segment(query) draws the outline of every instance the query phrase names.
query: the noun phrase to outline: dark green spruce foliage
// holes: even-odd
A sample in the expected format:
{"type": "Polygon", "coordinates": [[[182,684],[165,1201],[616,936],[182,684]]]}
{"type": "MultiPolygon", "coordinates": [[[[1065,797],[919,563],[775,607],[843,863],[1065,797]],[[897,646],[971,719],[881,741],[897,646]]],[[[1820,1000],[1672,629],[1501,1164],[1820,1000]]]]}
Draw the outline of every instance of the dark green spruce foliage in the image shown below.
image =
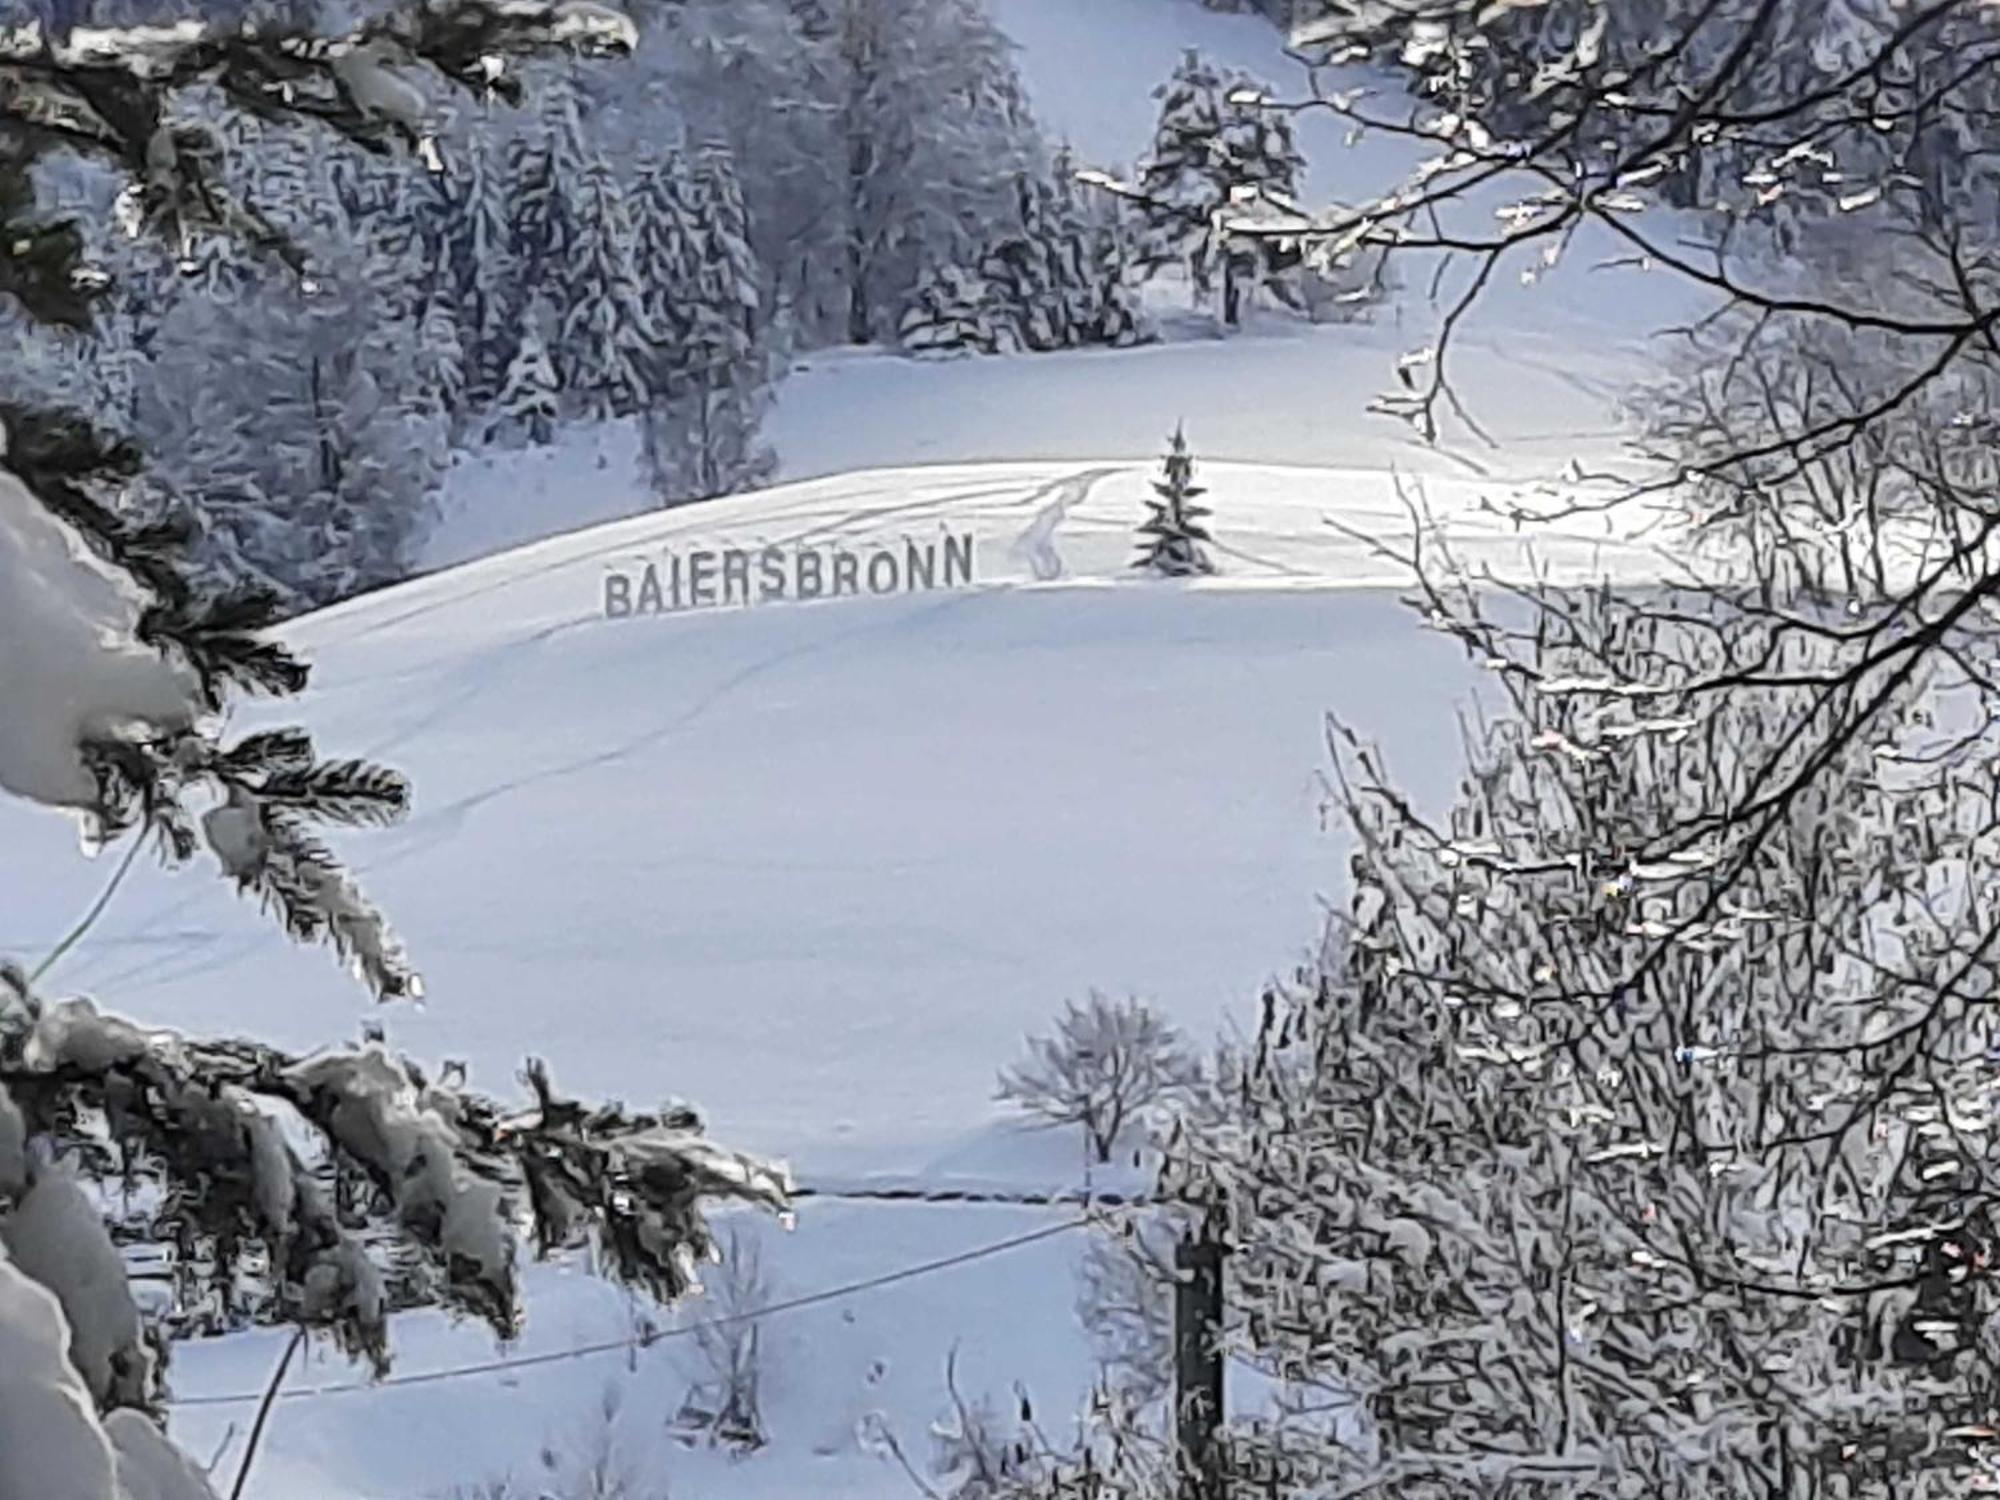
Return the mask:
{"type": "Polygon", "coordinates": [[[1216,568],[1203,546],[1213,541],[1203,522],[1212,512],[1196,502],[1207,491],[1193,481],[1194,460],[1181,428],[1177,426],[1164,462],[1162,477],[1154,483],[1155,498],[1147,502],[1149,517],[1140,527],[1141,551],[1134,566],[1160,576],[1182,577],[1212,574],[1216,568]]]}

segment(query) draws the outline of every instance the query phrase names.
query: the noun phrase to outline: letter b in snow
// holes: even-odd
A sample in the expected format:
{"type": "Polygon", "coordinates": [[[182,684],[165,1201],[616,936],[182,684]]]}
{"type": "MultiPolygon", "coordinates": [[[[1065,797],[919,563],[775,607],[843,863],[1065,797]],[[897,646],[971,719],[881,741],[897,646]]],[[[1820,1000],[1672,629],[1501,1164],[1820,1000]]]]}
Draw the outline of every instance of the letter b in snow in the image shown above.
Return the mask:
{"type": "Polygon", "coordinates": [[[606,618],[622,618],[633,614],[631,579],[623,573],[612,572],[606,575],[604,582],[604,613],[606,618]]]}

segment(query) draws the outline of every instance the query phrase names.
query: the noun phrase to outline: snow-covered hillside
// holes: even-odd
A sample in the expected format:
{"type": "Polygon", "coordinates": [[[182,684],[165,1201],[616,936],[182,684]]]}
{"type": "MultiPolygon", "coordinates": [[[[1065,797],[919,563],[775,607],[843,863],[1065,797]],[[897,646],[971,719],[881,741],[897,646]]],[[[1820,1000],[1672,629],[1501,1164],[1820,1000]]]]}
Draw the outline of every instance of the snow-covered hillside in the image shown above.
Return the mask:
{"type": "MultiPolygon", "coordinates": [[[[1178,422],[1205,459],[1528,480],[1559,474],[1577,459],[1597,470],[1619,464],[1632,431],[1629,391],[1665,354],[1662,330],[1694,322],[1709,306],[1690,283],[1639,267],[1601,228],[1585,225],[1553,268],[1524,255],[1506,263],[1453,336],[1449,360],[1466,412],[1442,405],[1439,441],[1424,443],[1403,419],[1369,411],[1378,395],[1398,388],[1398,364],[1436,344],[1437,326],[1474,267],[1461,264],[1435,282],[1425,259],[1405,257],[1402,286],[1357,322],[1317,325],[1267,309],[1227,339],[1186,307],[1186,289],[1169,278],[1149,290],[1165,336],[1152,346],[1016,356],[913,359],[879,347],[818,350],[799,357],[780,385],[766,431],[786,480],[918,464],[1152,458],[1178,422]]],[[[1266,80],[1282,99],[1310,98],[1313,84],[1274,28],[1256,17],[1216,13],[1191,0],[998,0],[992,11],[1019,47],[1018,62],[1038,120],[1082,160],[1122,172],[1149,147],[1158,106],[1151,94],[1188,48],[1266,80]]],[[[436,568],[648,508],[634,432],[623,425],[567,428],[553,448],[466,454],[448,482],[424,564],[436,568]]],[[[1389,132],[1360,133],[1330,111],[1305,110],[1295,118],[1309,206],[1356,200],[1402,182],[1426,149],[1389,132]]],[[[1373,88],[1375,111],[1388,118],[1408,106],[1392,79],[1341,72],[1340,89],[1373,88]]],[[[1460,210],[1475,230],[1527,185],[1496,180],[1460,210]]]]}
{"type": "MultiPolygon", "coordinates": [[[[680,1094],[704,1106],[720,1139],[787,1158],[808,1186],[882,1179],[1059,1187],[1076,1182],[1077,1142],[1003,1124],[991,1096],[995,1070],[1067,999],[1093,986],[1142,994],[1199,1035],[1242,1017],[1258,983],[1303,954],[1343,865],[1342,838],[1323,823],[1324,714],[1336,713],[1376,739],[1426,800],[1449,794],[1459,713],[1475,674],[1381,587],[1396,571],[1322,518],[1395,540],[1406,514],[1386,475],[1206,465],[1223,574],[1193,587],[1121,578],[1152,470],[1109,462],[922,469],[819,481],[581,532],[392,589],[297,622],[290,635],[317,660],[316,686],[298,710],[327,748],[386,758],[414,775],[418,806],[407,826],[345,843],[427,972],[428,1003],[363,1014],[350,982],[321,954],[291,949],[217,880],[138,872],[53,980],[135,1014],[209,1032],[251,1025],[278,1042],[308,1047],[376,1020],[414,1056],[466,1059],[475,1079],[503,1089],[524,1055],[547,1056],[566,1087],[639,1101],[680,1094]],[[688,548],[893,545],[940,532],[974,538],[974,585],[945,591],[604,619],[604,578],[688,548]]],[[[739,1494],[896,1494],[907,1481],[853,1435],[867,1412],[883,1411],[919,1451],[955,1343],[978,1389],[1027,1378],[1052,1414],[1068,1410],[1088,1373],[1071,1312],[1074,1236],[802,1313],[774,1331],[773,1448],[714,1481],[739,1494]]],[[[395,1426],[416,1421],[437,1441],[388,1441],[389,1392],[295,1401],[281,1411],[260,1494],[405,1497],[532,1461],[536,1445],[585,1418],[609,1380],[626,1393],[628,1440],[651,1443],[685,1383],[668,1348],[624,1364],[616,1355],[394,1392],[395,1426]]],[[[798,1231],[767,1246],[777,1295],[797,1295],[987,1244],[1055,1220],[1027,1209],[808,1205],[798,1231]]],[[[89,902],[105,870],[77,859],[65,823],[0,807],[7,951],[43,952],[89,902]]],[[[629,1335],[630,1309],[571,1270],[537,1280],[528,1350],[629,1335]]],[[[1477,507],[1481,486],[1429,483],[1444,534],[1468,561],[1518,573],[1520,540],[1477,507]]],[[[180,1394],[196,1399],[256,1389],[272,1349],[256,1337],[188,1348],[178,1363],[180,1394]]],[[[1546,551],[1559,574],[1641,576],[1662,566],[1641,544],[1579,535],[1546,551]]],[[[408,1372],[491,1358],[485,1338],[415,1319],[401,1348],[408,1372]]],[[[178,1430],[205,1451],[243,1411],[199,1404],[177,1414],[178,1430]]],[[[711,1455],[675,1454],[668,1475],[701,1473],[711,1455]]],[[[322,1363],[300,1385],[356,1378],[322,1363]]]]}
{"type": "MultiPolygon", "coordinates": [[[[929,361],[869,350],[829,350],[807,357],[782,387],[770,428],[787,477],[802,479],[884,467],[1021,460],[1148,462],[1180,423],[1201,458],[1372,472],[1371,487],[1391,471],[1440,479],[1485,477],[1528,481],[1560,473],[1574,458],[1599,469],[1617,464],[1625,435],[1612,409],[1633,362],[1623,346],[1592,350],[1572,337],[1528,331],[1510,337],[1504,349],[1477,343],[1461,354],[1457,373],[1484,396],[1476,413],[1496,446],[1460,437],[1440,446],[1422,444],[1403,422],[1365,413],[1420,330],[1402,331],[1390,324],[1323,329],[1266,322],[1231,339],[1159,344],[1139,349],[929,361]]],[[[427,565],[441,568],[556,533],[651,510],[637,463],[638,445],[630,425],[566,428],[553,448],[467,454],[447,482],[443,523],[426,548],[427,565]]]]}

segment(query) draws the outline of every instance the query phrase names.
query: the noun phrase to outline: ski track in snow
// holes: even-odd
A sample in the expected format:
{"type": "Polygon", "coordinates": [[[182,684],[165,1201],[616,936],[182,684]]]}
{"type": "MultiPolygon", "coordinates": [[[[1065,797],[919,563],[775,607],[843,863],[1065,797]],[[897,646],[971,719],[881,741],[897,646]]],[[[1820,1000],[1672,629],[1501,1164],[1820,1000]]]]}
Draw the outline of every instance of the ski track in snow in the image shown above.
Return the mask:
{"type": "MultiPolygon", "coordinates": [[[[352,862],[353,873],[362,880],[431,850],[459,834],[475,813],[522,790],[616,763],[687,730],[743,688],[799,662],[838,650],[875,635],[902,631],[938,615],[963,609],[992,595],[990,590],[972,590],[943,599],[913,612],[896,611],[887,621],[873,621],[821,638],[803,641],[742,667],[714,685],[681,712],[611,748],[512,777],[419,815],[377,837],[373,846],[383,851],[378,857],[352,862]]],[[[202,933],[188,962],[163,964],[149,958],[95,981],[97,988],[142,991],[153,986],[212,976],[264,948],[268,936],[259,930],[229,940],[212,931],[202,933]]],[[[213,894],[204,885],[118,936],[125,946],[171,939],[149,935],[156,922],[165,922],[213,894]]],[[[539,642],[594,621],[575,621],[537,633],[527,642],[539,642]]],[[[489,676],[482,671],[473,689],[454,698],[450,707],[462,707],[474,700],[489,676]]],[[[505,647],[483,653],[478,662],[490,663],[505,647]]],[[[89,970],[81,960],[72,975],[80,981],[89,970]]],[[[399,737],[406,742],[417,730],[399,737]]]]}
{"type": "Polygon", "coordinates": [[[1101,479],[1124,470],[1117,467],[1099,467],[1052,482],[1031,494],[1024,503],[1031,503],[1053,491],[1055,498],[1047,503],[1015,541],[1010,553],[1025,560],[1037,581],[1052,581],[1063,576],[1066,567],[1054,544],[1055,534],[1071,508],[1087,497],[1092,487],[1101,479]]]}
{"type": "MultiPolygon", "coordinates": [[[[987,591],[966,591],[909,614],[898,610],[888,621],[876,621],[794,644],[732,672],[679,712],[615,746],[514,776],[412,818],[377,843],[397,846],[382,857],[355,865],[358,874],[365,876],[402,863],[461,831],[473,814],[519,791],[623,761],[695,726],[719,705],[751,684],[808,659],[838,651],[872,636],[909,628],[915,622],[969,606],[973,601],[990,596],[987,591]]],[[[649,628],[608,622],[606,628],[649,628]]]]}
{"type": "Polygon", "coordinates": [[[479,654],[456,672],[449,691],[428,695],[434,699],[430,708],[402,726],[371,743],[359,753],[363,759],[378,760],[387,758],[421,734],[439,726],[492,690],[511,669],[520,666],[525,655],[535,654],[551,641],[592,622],[581,619],[557,623],[522,637],[501,642],[479,654]]]}

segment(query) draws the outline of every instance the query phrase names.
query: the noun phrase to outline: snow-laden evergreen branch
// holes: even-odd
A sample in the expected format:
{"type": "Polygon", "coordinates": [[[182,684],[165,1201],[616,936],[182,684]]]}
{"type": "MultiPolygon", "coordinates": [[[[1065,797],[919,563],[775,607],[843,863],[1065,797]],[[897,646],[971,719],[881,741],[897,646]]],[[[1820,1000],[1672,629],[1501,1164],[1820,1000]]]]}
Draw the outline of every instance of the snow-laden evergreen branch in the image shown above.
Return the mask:
{"type": "MultiPolygon", "coordinates": [[[[182,1265],[177,1302],[210,1320],[294,1323],[317,1330],[380,1371],[389,1367],[388,1316],[397,1306],[440,1305],[482,1319],[505,1339],[519,1330],[522,1241],[544,1257],[595,1240],[608,1273],[663,1302],[683,1295],[714,1248],[705,1208],[732,1200],[784,1209],[790,1184],[782,1170],[709,1144],[689,1110],[652,1114],[578,1104],[556,1093],[542,1064],[529,1064],[535,1102],[515,1108],[426,1073],[375,1044],[296,1056],[248,1040],[202,1041],[104,1014],[84,999],[44,1003],[17,986],[0,1020],[0,1199],[13,1199],[15,1212],[0,1219],[0,1240],[33,1234],[37,1204],[56,1201],[67,1218],[45,1236],[73,1264],[89,1267],[77,1244],[111,1244],[97,1205],[79,1190],[72,1171],[144,1185],[140,1211],[118,1229],[123,1238],[216,1249],[211,1270],[182,1265]]],[[[25,1267],[57,1290],[76,1325],[124,1330],[97,1338],[82,1366],[100,1402],[145,1406],[158,1398],[117,1255],[114,1275],[66,1293],[63,1262],[25,1267]],[[117,1308],[100,1315],[89,1299],[116,1294],[117,1308]]]]}
{"type": "MultiPolygon", "coordinates": [[[[133,1024],[78,998],[48,1004],[11,963],[0,973],[0,1492],[136,1500],[214,1500],[206,1479],[156,1428],[165,1337],[262,1318],[316,1331],[379,1371],[388,1364],[388,1315],[398,1307],[444,1305],[512,1336],[521,1318],[517,1277],[523,1241],[545,1256],[591,1239],[612,1276],[664,1300],[689,1290],[695,1264],[716,1254],[704,1210],[721,1200],[784,1207],[790,1189],[782,1171],[706,1142],[691,1110],[647,1114],[565,1100],[532,1062],[533,1106],[514,1111],[371,1045],[295,1056],[249,1041],[203,1041],[133,1024]],[[176,1312],[160,1324],[140,1318],[117,1246],[120,1236],[179,1247],[176,1312]],[[93,1184],[114,1176],[138,1191],[115,1238],[93,1184]]],[[[132,475],[140,455],[72,413],[7,406],[0,426],[0,789],[82,815],[92,838],[149,837],[175,862],[206,846],[229,878],[275,910],[292,937],[331,944],[381,997],[417,993],[417,979],[386,922],[313,828],[384,824],[407,811],[410,791],[400,774],[359,760],[324,758],[296,727],[227,738],[219,714],[234,693],[295,694],[305,669],[269,632],[279,613],[275,594],[197,585],[181,528],[139,524],[103,502],[108,485],[132,475]]],[[[201,83],[270,120],[313,119],[372,149],[427,145],[425,100],[401,70],[426,67],[457,85],[512,95],[506,59],[549,48],[629,51],[631,23],[587,0],[443,0],[381,16],[339,39],[197,23],[46,37],[33,27],[0,33],[0,285],[42,322],[85,323],[103,279],[82,264],[84,235],[38,215],[29,172],[53,148],[99,157],[127,173],[133,228],[162,232],[180,253],[197,233],[232,234],[297,263],[287,238],[224,190],[225,157],[214,135],[171,119],[172,94],[201,83]]]]}

